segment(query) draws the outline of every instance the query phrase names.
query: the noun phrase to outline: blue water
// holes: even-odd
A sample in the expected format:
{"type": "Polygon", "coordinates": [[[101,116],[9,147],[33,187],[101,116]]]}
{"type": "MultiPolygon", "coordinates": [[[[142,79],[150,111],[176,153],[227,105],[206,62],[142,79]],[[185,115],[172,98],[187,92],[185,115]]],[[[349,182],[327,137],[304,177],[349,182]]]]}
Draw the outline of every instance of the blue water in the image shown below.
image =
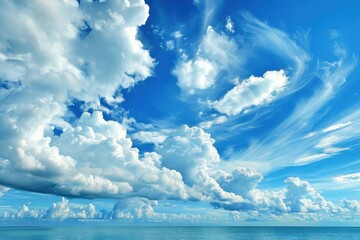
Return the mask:
{"type": "Polygon", "coordinates": [[[0,240],[6,239],[17,240],[23,239],[30,240],[108,240],[128,240],[132,239],[139,240],[181,240],[185,239],[196,240],[204,239],[209,240],[220,240],[224,239],[229,240],[233,239],[248,240],[323,240],[337,240],[360,239],[360,228],[314,227],[0,227],[0,240]]]}

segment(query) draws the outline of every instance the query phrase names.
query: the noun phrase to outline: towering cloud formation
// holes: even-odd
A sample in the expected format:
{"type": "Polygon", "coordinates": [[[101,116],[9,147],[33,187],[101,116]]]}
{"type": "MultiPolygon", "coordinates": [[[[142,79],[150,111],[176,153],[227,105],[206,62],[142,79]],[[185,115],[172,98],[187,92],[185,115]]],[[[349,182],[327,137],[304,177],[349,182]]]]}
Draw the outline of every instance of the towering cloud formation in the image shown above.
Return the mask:
{"type": "Polygon", "coordinates": [[[212,168],[213,164],[220,162],[220,158],[216,149],[213,145],[215,141],[206,133],[201,128],[195,127],[190,128],[187,126],[183,126],[182,128],[174,132],[160,145],[156,149],[159,154],[163,157],[162,162],[164,166],[176,170],[182,174],[185,183],[191,185],[196,182],[200,172],[209,168],[212,168]]]}
{"type": "MultiPolygon", "coordinates": [[[[34,191],[66,195],[89,197],[104,196],[116,196],[133,191],[134,187],[119,175],[116,179],[109,178],[101,167],[109,163],[109,158],[124,164],[129,161],[134,161],[139,165],[138,150],[131,148],[131,140],[126,138],[126,130],[121,124],[104,120],[100,112],[84,113],[76,127],[72,127],[73,123],[68,121],[70,114],[68,108],[74,100],[85,102],[86,107],[100,108],[99,99],[103,98],[110,104],[122,100],[119,89],[128,88],[150,76],[153,60],[137,38],[137,28],[145,23],[148,17],[149,7],[142,1],[111,1],[99,2],[81,1],[80,6],[77,1],[59,1],[50,4],[46,1],[22,2],[5,1],[0,12],[1,22],[6,22],[1,31],[0,44],[1,85],[0,106],[0,183],[11,187],[34,191]],[[53,128],[61,128],[64,132],[60,137],[54,136],[53,128]]],[[[157,177],[147,181],[163,181],[156,172],[157,177]]],[[[165,170],[164,175],[174,173],[165,170]]],[[[179,177],[170,177],[174,182],[179,177]]]]}

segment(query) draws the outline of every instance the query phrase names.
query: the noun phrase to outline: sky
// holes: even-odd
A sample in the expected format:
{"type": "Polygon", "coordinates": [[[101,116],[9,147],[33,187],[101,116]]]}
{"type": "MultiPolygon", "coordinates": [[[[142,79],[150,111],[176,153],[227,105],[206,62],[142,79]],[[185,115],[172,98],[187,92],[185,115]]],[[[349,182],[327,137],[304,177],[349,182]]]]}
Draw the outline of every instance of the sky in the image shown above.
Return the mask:
{"type": "Polygon", "coordinates": [[[329,0],[310,1],[180,0],[98,0],[18,1],[4,0],[0,13],[0,224],[59,224],[63,223],[217,225],[359,225],[360,209],[360,88],[358,62],[360,35],[354,28],[360,23],[359,2],[350,0],[345,3],[329,0]]]}

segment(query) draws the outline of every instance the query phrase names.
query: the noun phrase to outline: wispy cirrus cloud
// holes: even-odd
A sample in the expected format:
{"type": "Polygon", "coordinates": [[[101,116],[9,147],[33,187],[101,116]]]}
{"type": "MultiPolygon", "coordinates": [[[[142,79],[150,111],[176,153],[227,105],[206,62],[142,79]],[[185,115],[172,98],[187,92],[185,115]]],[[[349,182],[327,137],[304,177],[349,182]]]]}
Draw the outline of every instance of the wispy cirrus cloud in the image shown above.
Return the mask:
{"type": "Polygon", "coordinates": [[[355,172],[357,173],[353,173],[337,176],[333,177],[333,179],[335,182],[342,183],[360,183],[360,172],[355,172]]]}
{"type": "Polygon", "coordinates": [[[351,124],[351,121],[344,123],[339,123],[328,127],[321,131],[325,133],[339,129],[340,129],[347,126],[351,124]]]}
{"type": "MultiPolygon", "coordinates": [[[[300,48],[296,46],[285,33],[278,30],[269,31],[269,27],[256,20],[256,24],[263,27],[263,41],[269,38],[278,39],[277,44],[283,44],[284,52],[293,53],[292,57],[297,64],[297,69],[294,75],[289,77],[289,83],[284,94],[290,100],[291,96],[286,94],[296,91],[300,91],[302,84],[299,76],[305,79],[313,81],[320,80],[320,85],[313,94],[306,99],[302,99],[297,102],[295,107],[282,122],[269,133],[267,137],[257,142],[251,143],[249,147],[241,152],[233,154],[231,158],[234,163],[243,162],[250,165],[259,166],[257,163],[264,163],[264,171],[268,172],[285,166],[289,166],[309,164],[324,159],[328,158],[350,148],[342,146],[335,145],[338,143],[343,143],[346,138],[347,140],[349,135],[354,136],[356,132],[341,135],[340,132],[345,131],[353,125],[351,118],[337,119],[331,118],[337,121],[326,128],[314,131],[319,123],[317,117],[320,112],[336,95],[340,90],[352,72],[356,63],[356,58],[343,56],[334,62],[318,62],[315,69],[316,74],[304,71],[306,67],[304,61],[298,62],[297,59],[305,59],[308,54],[302,51],[298,52],[300,48]],[[298,57],[296,53],[301,54],[298,57]]],[[[260,33],[260,29],[256,29],[257,37],[261,38],[260,33]]],[[[228,161],[224,166],[231,165],[228,161]]]]}

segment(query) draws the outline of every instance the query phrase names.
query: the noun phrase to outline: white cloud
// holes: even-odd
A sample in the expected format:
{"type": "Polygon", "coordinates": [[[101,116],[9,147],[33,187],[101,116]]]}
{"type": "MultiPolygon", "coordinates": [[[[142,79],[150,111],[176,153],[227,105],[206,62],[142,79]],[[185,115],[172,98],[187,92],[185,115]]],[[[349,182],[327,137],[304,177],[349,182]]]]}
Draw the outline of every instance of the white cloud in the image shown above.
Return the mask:
{"type": "Polygon", "coordinates": [[[210,201],[212,205],[216,207],[218,205],[231,203],[232,204],[243,204],[245,200],[243,197],[232,192],[225,191],[220,185],[215,178],[215,176],[211,176],[207,169],[203,169],[198,172],[196,177],[196,181],[193,187],[196,191],[202,193],[201,200],[206,201],[210,201]]]}
{"type": "Polygon", "coordinates": [[[225,94],[222,99],[219,100],[212,103],[211,104],[216,110],[220,112],[231,116],[236,115],[249,108],[255,106],[270,102],[282,91],[283,91],[288,82],[288,78],[286,75],[284,70],[277,71],[268,71],[261,77],[250,76],[250,77],[234,87],[225,94]]]}
{"type": "Polygon", "coordinates": [[[314,137],[316,134],[315,132],[311,132],[307,134],[301,139],[306,139],[314,137]]]}
{"type": "Polygon", "coordinates": [[[290,177],[285,180],[287,187],[286,196],[284,200],[289,207],[291,212],[309,212],[324,211],[331,212],[335,211],[335,206],[330,202],[325,200],[325,198],[317,191],[312,187],[310,185],[307,181],[303,181],[296,177],[290,177]]]}
{"type": "Polygon", "coordinates": [[[5,47],[1,51],[0,65],[7,64],[6,70],[2,70],[3,80],[19,80],[34,90],[45,87],[50,90],[65,97],[67,93],[78,98],[96,102],[99,95],[105,97],[110,101],[113,100],[113,95],[118,87],[127,88],[151,75],[153,63],[148,51],[144,50],[140,41],[136,39],[137,27],[144,24],[148,16],[149,7],[142,1],[130,1],[124,5],[118,2],[93,3],[83,0],[78,8],[76,1],[60,2],[51,5],[42,1],[37,1],[31,4],[9,1],[5,1],[0,16],[6,23],[2,25],[3,32],[0,41],[1,45],[5,47]],[[78,29],[84,25],[86,20],[88,33],[82,38],[78,29]],[[17,75],[11,74],[18,71],[17,75]]]}
{"type": "Polygon", "coordinates": [[[274,191],[268,190],[262,191],[258,189],[252,189],[248,194],[248,198],[254,207],[252,208],[254,209],[258,209],[264,212],[277,214],[284,214],[290,211],[290,207],[288,206],[284,200],[286,196],[286,190],[283,189],[278,191],[274,191]]]}
{"type": "Polygon", "coordinates": [[[172,33],[172,36],[177,39],[179,39],[183,37],[183,35],[180,31],[176,31],[172,33]]]}
{"type": "Polygon", "coordinates": [[[332,155],[338,154],[344,151],[350,150],[355,148],[359,145],[350,143],[359,139],[359,134],[360,120],[359,122],[360,110],[358,109],[351,109],[351,113],[347,114],[338,121],[336,122],[341,122],[334,124],[318,132],[322,134],[318,134],[319,138],[314,139],[314,144],[316,149],[321,149],[326,156],[323,158],[334,156],[332,155]]]}
{"type": "Polygon", "coordinates": [[[173,73],[178,79],[178,86],[183,90],[193,95],[198,90],[204,90],[210,88],[216,83],[216,79],[219,73],[224,70],[230,70],[231,67],[236,65],[239,61],[237,54],[238,52],[238,48],[236,42],[222,33],[217,33],[210,25],[207,29],[206,34],[202,37],[201,42],[196,50],[194,57],[190,59],[185,55],[174,68],[173,73]]]}
{"type": "Polygon", "coordinates": [[[57,203],[53,203],[53,204],[46,212],[46,217],[48,218],[52,218],[57,219],[57,218],[61,219],[65,219],[69,217],[70,213],[70,208],[68,204],[68,200],[64,198],[62,198],[62,201],[57,203]]]}
{"type": "Polygon", "coordinates": [[[189,127],[185,125],[179,129],[170,134],[162,144],[156,147],[156,151],[162,156],[162,165],[170,169],[173,169],[181,173],[185,183],[192,185],[197,181],[196,179],[200,171],[212,167],[212,165],[220,161],[219,155],[216,149],[213,145],[215,141],[211,138],[210,134],[204,132],[201,128],[195,127],[189,127]]]}
{"type": "Polygon", "coordinates": [[[342,200],[343,207],[353,213],[359,213],[360,211],[360,201],[356,200],[342,200]]]}
{"type": "MultiPolygon", "coordinates": [[[[156,223],[154,222],[169,223],[181,223],[190,224],[209,223],[232,222],[233,219],[229,219],[230,214],[227,212],[217,210],[207,209],[206,213],[196,208],[190,207],[191,213],[172,213],[173,209],[170,210],[171,213],[164,211],[165,210],[160,211],[157,209],[159,204],[157,201],[151,201],[147,199],[141,198],[130,198],[121,200],[115,204],[113,210],[105,215],[105,218],[109,218],[116,219],[116,221],[129,222],[149,222],[156,223]]],[[[171,208],[181,208],[175,205],[171,208]]]]}
{"type": "Polygon", "coordinates": [[[88,22],[93,29],[88,36],[81,40],[78,40],[78,44],[76,53],[80,56],[80,64],[85,65],[89,76],[89,83],[95,83],[96,84],[87,86],[91,89],[95,87],[94,91],[105,92],[105,97],[110,99],[116,87],[128,88],[133,86],[138,81],[140,81],[151,75],[151,68],[153,65],[153,60],[150,56],[148,51],[144,50],[141,42],[137,38],[137,27],[145,24],[149,14],[149,7],[142,1],[128,1],[126,5],[119,2],[107,2],[99,4],[89,3],[91,2],[81,2],[80,7],[88,22]],[[101,50],[97,47],[101,45],[101,50]]]}
{"type": "Polygon", "coordinates": [[[206,121],[200,123],[199,126],[200,127],[204,129],[208,129],[212,127],[214,125],[222,124],[226,122],[228,120],[227,117],[223,116],[220,116],[216,117],[216,118],[212,120],[206,121]]]}
{"type": "Polygon", "coordinates": [[[304,165],[318,161],[322,160],[322,159],[330,157],[332,155],[325,153],[321,153],[317,154],[310,155],[299,157],[299,158],[295,160],[295,164],[296,163],[300,165],[304,165]]]}
{"type": "Polygon", "coordinates": [[[330,214],[343,211],[340,207],[335,206],[332,202],[328,201],[314,188],[306,181],[301,180],[297,177],[290,177],[285,180],[286,188],[276,191],[267,190],[263,191],[256,188],[257,185],[262,178],[260,174],[253,170],[247,169],[242,169],[240,176],[233,186],[235,191],[240,191],[245,197],[244,201],[238,203],[234,202],[220,202],[214,205],[228,210],[249,211],[261,211],[262,213],[279,215],[289,213],[325,213],[330,214]],[[239,189],[235,187],[239,185],[239,189]]]}
{"type": "Polygon", "coordinates": [[[82,207],[78,208],[76,213],[75,216],[79,218],[95,218],[97,215],[96,209],[94,205],[91,203],[86,206],[87,207],[82,207]]]}
{"type": "Polygon", "coordinates": [[[355,172],[357,173],[354,173],[342,175],[337,176],[333,178],[334,181],[340,183],[351,183],[356,182],[360,183],[360,172],[355,172]]]}
{"type": "Polygon", "coordinates": [[[153,143],[158,144],[164,142],[165,138],[166,140],[166,135],[162,134],[161,132],[151,131],[140,131],[138,132],[137,132],[132,135],[132,139],[135,139],[143,143],[153,143]]]}
{"type": "Polygon", "coordinates": [[[159,156],[154,153],[145,154],[143,159],[139,157],[138,149],[132,147],[132,143],[130,139],[126,137],[126,133],[121,124],[113,121],[105,121],[100,112],[95,112],[91,115],[85,112],[80,119],[77,127],[64,129],[64,132],[58,137],[54,137],[53,144],[57,146],[61,149],[62,153],[77,160],[77,169],[80,170],[80,175],[78,174],[64,182],[60,190],[76,195],[84,196],[93,194],[97,195],[112,196],[140,196],[154,198],[159,198],[166,195],[175,198],[187,198],[186,186],[182,181],[179,173],[160,166],[159,161],[159,156]]]}
{"type": "Polygon", "coordinates": [[[9,215],[8,217],[14,218],[27,219],[34,219],[42,217],[40,210],[36,209],[33,210],[29,208],[30,207],[24,204],[21,208],[20,208],[14,213],[9,215]]]}
{"type": "Polygon", "coordinates": [[[351,148],[344,148],[332,147],[328,147],[330,148],[326,148],[322,151],[324,151],[324,153],[333,154],[339,153],[343,151],[349,150],[351,148]]]}
{"type": "Polygon", "coordinates": [[[178,78],[178,83],[179,87],[185,90],[189,90],[189,93],[192,94],[194,93],[195,89],[203,90],[208,88],[213,85],[215,81],[215,77],[217,76],[218,72],[217,66],[213,63],[206,59],[200,57],[194,60],[184,61],[177,65],[173,72],[178,78]]]}
{"type": "MultiPolygon", "coordinates": [[[[320,131],[316,134],[323,133],[322,137],[318,143],[316,143],[315,148],[320,150],[323,152],[319,153],[310,154],[303,156],[301,156],[295,160],[295,163],[302,165],[308,164],[328,158],[334,155],[350,149],[352,148],[347,147],[333,147],[337,144],[345,141],[350,138],[354,137],[353,132],[351,127],[352,121],[348,121],[346,122],[332,125],[324,129],[320,133],[320,131]]],[[[302,139],[310,138],[315,136],[315,133],[311,133],[302,139]]],[[[353,123],[357,124],[356,119],[353,123]]],[[[314,139],[315,142],[318,139],[314,139]]]]}
{"type": "Polygon", "coordinates": [[[114,205],[112,213],[112,217],[116,219],[136,220],[140,219],[144,220],[152,218],[157,214],[154,211],[153,206],[157,206],[157,201],[152,201],[142,198],[128,198],[130,199],[125,199],[121,200],[114,205]]]}
{"type": "Polygon", "coordinates": [[[343,139],[343,137],[339,135],[330,135],[321,139],[320,142],[314,147],[322,149],[330,147],[335,144],[339,142],[343,139]]]}
{"type": "Polygon", "coordinates": [[[299,33],[299,31],[295,37],[292,37],[285,32],[270,26],[265,22],[263,22],[253,16],[248,12],[246,12],[241,14],[244,19],[244,25],[243,27],[251,40],[250,43],[250,48],[259,47],[266,49],[278,56],[290,61],[289,63],[292,64],[291,81],[286,92],[287,95],[291,94],[300,89],[310,80],[304,81],[303,75],[305,72],[309,56],[299,43],[306,44],[308,32],[299,33]]]}
{"type": "Polygon", "coordinates": [[[206,31],[206,34],[204,35],[198,48],[196,54],[205,58],[209,59],[209,61],[216,63],[220,70],[226,70],[230,71],[232,67],[236,66],[243,60],[239,58],[239,49],[237,44],[235,40],[229,37],[225,34],[216,32],[213,27],[209,26],[206,31]]]}
{"type": "Polygon", "coordinates": [[[341,128],[345,127],[351,124],[351,121],[348,121],[350,122],[336,124],[328,127],[329,128],[327,128],[321,131],[324,133],[331,132],[329,131],[334,131],[341,128]]]}
{"type": "MultiPolygon", "coordinates": [[[[327,62],[322,62],[318,64],[317,69],[319,79],[321,79],[323,84],[318,88],[316,92],[305,101],[300,101],[288,117],[275,128],[259,141],[252,141],[249,147],[242,151],[232,153],[230,158],[226,164],[229,169],[251,159],[252,161],[249,166],[255,166],[260,172],[269,172],[287,166],[294,166],[310,164],[333,156],[356,146],[350,142],[356,140],[359,135],[359,121],[360,111],[351,109],[352,113],[340,119],[337,118],[336,123],[343,123],[352,122],[348,126],[324,133],[322,129],[316,130],[319,124],[317,114],[321,112],[327,104],[341,88],[352,71],[355,65],[355,59],[348,59],[342,58],[337,61],[331,63],[327,62]],[[277,146],[285,146],[280,148],[277,146]]],[[[286,95],[294,78],[290,76],[290,80],[281,96],[286,95]]]]}
{"type": "Polygon", "coordinates": [[[227,223],[241,222],[253,219],[262,220],[271,219],[272,222],[293,221],[304,221],[305,218],[313,222],[314,218],[320,218],[333,217],[335,213],[338,219],[354,217],[359,213],[359,201],[353,200],[343,200],[341,206],[335,206],[331,202],[326,200],[321,194],[306,181],[301,180],[296,177],[290,177],[285,180],[286,188],[276,191],[262,191],[255,187],[262,177],[259,173],[252,169],[239,168],[233,172],[232,176],[242,176],[234,178],[234,189],[237,186],[242,187],[241,182],[247,186],[248,181],[253,182],[243,191],[247,192],[245,199],[232,193],[227,192],[221,189],[214,179],[204,174],[202,181],[203,187],[208,190],[204,194],[212,197],[208,199],[215,208],[223,208],[230,211],[226,213],[219,210],[212,211],[211,209],[207,209],[206,214],[202,213],[200,209],[189,209],[193,213],[170,213],[166,210],[158,211],[158,201],[150,200],[143,198],[128,198],[120,200],[116,203],[111,211],[102,210],[98,211],[92,202],[87,205],[81,204],[71,204],[67,199],[62,198],[60,202],[53,203],[51,207],[47,210],[37,209],[30,209],[29,205],[24,205],[16,210],[8,210],[4,212],[2,216],[7,219],[11,218],[15,220],[20,219],[41,219],[45,221],[49,220],[53,221],[57,220],[64,221],[69,219],[76,220],[86,219],[105,220],[109,221],[112,220],[126,222],[151,222],[188,223],[212,223],[229,222],[227,223]],[[231,219],[227,219],[230,215],[231,219]]]}
{"type": "Polygon", "coordinates": [[[145,196],[154,198],[169,194],[173,198],[187,198],[186,188],[179,173],[165,168],[160,168],[158,156],[144,153],[144,161],[127,137],[125,126],[113,121],[106,121],[100,112],[84,113],[77,123],[66,122],[68,111],[67,107],[74,98],[85,101],[85,106],[98,108],[99,98],[105,98],[110,104],[119,100],[119,96],[113,95],[121,88],[129,88],[151,75],[153,60],[137,38],[137,28],[145,23],[149,15],[149,7],[141,0],[132,0],[125,3],[108,1],[100,3],[96,2],[84,1],[78,6],[77,1],[60,1],[52,4],[42,1],[36,1],[32,3],[5,1],[0,11],[0,19],[3,24],[0,39],[0,65],[7,68],[1,70],[1,77],[12,86],[1,90],[0,121],[0,184],[25,190],[79,197],[117,197],[128,194],[145,196]],[[63,129],[61,136],[53,136],[53,130],[55,126],[63,129]]]}
{"type": "Polygon", "coordinates": [[[226,24],[225,26],[228,31],[232,33],[233,33],[235,32],[234,27],[234,22],[232,21],[230,16],[229,15],[226,19],[226,24]]]}
{"type": "Polygon", "coordinates": [[[97,217],[97,212],[95,206],[91,203],[85,206],[75,207],[71,207],[68,200],[63,197],[61,201],[62,202],[53,203],[53,204],[46,212],[44,216],[45,218],[52,219],[66,219],[71,218],[80,219],[78,218],[86,219],[93,218],[97,217]]]}
{"type": "Polygon", "coordinates": [[[62,198],[60,202],[56,202],[52,204],[52,206],[45,211],[44,209],[32,209],[27,205],[25,204],[18,209],[14,211],[15,210],[8,210],[3,213],[3,217],[8,219],[10,218],[15,219],[36,219],[45,221],[46,219],[51,220],[55,220],[78,219],[92,219],[101,217],[95,208],[94,204],[90,203],[87,205],[81,205],[77,204],[76,206],[72,206],[66,198],[62,198]]]}
{"type": "MultiPolygon", "coordinates": [[[[11,130],[6,141],[1,143],[7,145],[2,152],[3,159],[0,170],[0,180],[4,185],[31,191],[60,194],[65,196],[84,197],[101,197],[138,196],[156,198],[167,197],[184,199],[188,197],[187,188],[183,182],[180,173],[161,167],[158,154],[152,153],[144,154],[144,157],[140,157],[137,149],[132,147],[132,141],[126,137],[126,131],[123,125],[114,121],[108,121],[104,120],[101,112],[84,113],[74,127],[67,125],[60,136],[44,136],[47,131],[52,129],[46,125],[52,111],[57,111],[51,102],[44,101],[44,106],[36,117],[27,118],[27,121],[20,121],[19,111],[8,114],[14,122],[9,123],[6,118],[1,118],[3,132],[11,130]],[[15,134],[12,129],[17,129],[15,134]]],[[[29,110],[34,109],[30,103],[29,110]]],[[[18,106],[13,111],[19,110],[18,106]]]]}
{"type": "MultiPolygon", "coordinates": [[[[174,213],[164,212],[164,209],[158,209],[158,202],[142,198],[133,198],[123,199],[114,204],[112,211],[102,210],[98,211],[93,203],[89,203],[88,205],[78,204],[74,204],[64,198],[59,202],[54,203],[48,210],[38,209],[30,209],[29,205],[24,205],[18,209],[13,209],[3,212],[0,216],[6,219],[7,222],[22,220],[36,220],[42,223],[52,222],[53,223],[58,221],[74,223],[74,221],[83,222],[94,222],[98,223],[104,221],[123,222],[172,223],[192,224],[193,223],[229,223],[233,222],[233,218],[230,218],[231,214],[227,211],[215,210],[208,208],[206,212],[191,206],[192,213],[174,213]]],[[[173,205],[172,207],[178,208],[179,206],[173,205]]],[[[165,206],[165,208],[169,208],[169,206],[165,206]]],[[[172,208],[169,212],[173,212],[172,208]]]]}
{"type": "Polygon", "coordinates": [[[246,196],[250,191],[251,190],[256,188],[258,184],[263,178],[263,176],[258,172],[255,169],[249,168],[238,167],[233,170],[231,174],[227,174],[225,173],[217,179],[217,180],[220,185],[225,191],[232,192],[238,195],[242,196],[246,196]]]}

